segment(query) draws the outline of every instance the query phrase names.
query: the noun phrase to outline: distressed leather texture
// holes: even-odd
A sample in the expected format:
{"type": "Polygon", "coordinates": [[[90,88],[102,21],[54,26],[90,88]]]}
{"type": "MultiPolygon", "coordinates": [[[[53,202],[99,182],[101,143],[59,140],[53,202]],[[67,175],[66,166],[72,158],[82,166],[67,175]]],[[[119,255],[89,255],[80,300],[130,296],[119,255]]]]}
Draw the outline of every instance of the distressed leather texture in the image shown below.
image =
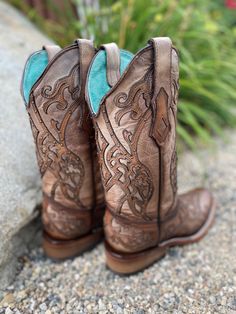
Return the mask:
{"type": "MultiPolygon", "coordinates": [[[[104,221],[104,225],[106,240],[113,249],[119,252],[138,252],[160,244],[170,238],[178,236],[188,236],[197,231],[204,223],[209,213],[211,201],[211,195],[205,190],[197,190],[181,196],[177,196],[177,177],[176,168],[177,164],[176,145],[176,121],[179,78],[178,55],[169,38],[155,38],[150,41],[148,46],[137,53],[122,76],[113,86],[101,103],[98,114],[93,116],[96,133],[96,139],[106,203],[106,211],[104,221]]],[[[108,64],[112,63],[112,58],[109,59],[108,64]]]]}
{"type": "Polygon", "coordinates": [[[27,107],[36,147],[37,160],[42,178],[42,187],[44,196],[42,218],[45,231],[55,239],[73,239],[81,236],[102,225],[104,196],[97,159],[94,132],[84,96],[85,83],[88,67],[95,53],[95,49],[88,40],[79,41],[75,44],[64,49],[52,58],[53,50],[49,47],[45,47],[52,59],[42,76],[33,87],[31,91],[29,104],[27,107]]]}

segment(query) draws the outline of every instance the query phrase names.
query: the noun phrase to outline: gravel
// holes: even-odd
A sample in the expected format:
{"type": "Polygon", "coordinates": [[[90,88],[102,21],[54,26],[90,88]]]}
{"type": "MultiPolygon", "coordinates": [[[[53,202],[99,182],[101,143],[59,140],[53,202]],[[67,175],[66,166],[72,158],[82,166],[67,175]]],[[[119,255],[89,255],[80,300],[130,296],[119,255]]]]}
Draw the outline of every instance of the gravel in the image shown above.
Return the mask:
{"type": "Polygon", "coordinates": [[[179,185],[181,191],[200,184],[211,187],[218,202],[216,222],[210,232],[201,242],[183,247],[173,247],[163,259],[141,273],[128,277],[122,277],[114,274],[105,267],[104,251],[102,244],[92,251],[87,253],[80,257],[60,263],[53,262],[44,256],[41,247],[33,250],[19,260],[19,273],[14,282],[4,291],[0,292],[0,313],[10,314],[15,313],[43,313],[47,314],[56,313],[64,314],[91,313],[133,313],[137,314],[152,313],[236,313],[236,196],[235,192],[236,182],[236,134],[231,133],[224,140],[217,140],[215,147],[202,149],[196,152],[187,152],[182,155],[179,162],[179,185]]]}

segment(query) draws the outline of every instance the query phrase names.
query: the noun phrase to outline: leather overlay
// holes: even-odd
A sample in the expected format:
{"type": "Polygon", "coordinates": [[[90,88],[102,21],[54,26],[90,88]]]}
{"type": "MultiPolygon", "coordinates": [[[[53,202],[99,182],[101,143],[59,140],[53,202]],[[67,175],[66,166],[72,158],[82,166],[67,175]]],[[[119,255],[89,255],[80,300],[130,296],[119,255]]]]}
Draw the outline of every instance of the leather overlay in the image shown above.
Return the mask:
{"type": "Polygon", "coordinates": [[[148,42],[153,45],[154,55],[154,61],[153,94],[152,98],[153,116],[153,125],[151,135],[156,141],[159,146],[163,145],[170,130],[169,111],[169,107],[171,103],[171,76],[172,44],[170,39],[166,37],[159,38],[153,38],[148,42]]]}
{"type": "Polygon", "coordinates": [[[172,57],[172,44],[170,39],[166,37],[159,38],[152,38],[149,42],[153,48],[154,54],[153,97],[152,95],[153,120],[152,131],[151,135],[156,142],[159,149],[160,164],[159,165],[159,178],[160,184],[158,208],[159,222],[165,220],[170,216],[170,218],[175,207],[177,187],[177,177],[176,168],[177,164],[176,143],[176,118],[178,87],[178,79],[179,75],[178,70],[178,58],[176,54],[172,57]]]}
{"type": "Polygon", "coordinates": [[[27,107],[33,134],[35,140],[37,157],[42,179],[42,186],[44,194],[43,221],[45,229],[50,235],[59,239],[71,239],[89,232],[94,224],[93,220],[95,208],[102,206],[104,199],[103,190],[97,170],[93,127],[84,97],[84,89],[86,76],[89,64],[95,52],[93,46],[88,42],[83,43],[79,39],[78,43],[62,50],[50,62],[43,75],[34,86],[31,92],[29,106],[27,107]]]}

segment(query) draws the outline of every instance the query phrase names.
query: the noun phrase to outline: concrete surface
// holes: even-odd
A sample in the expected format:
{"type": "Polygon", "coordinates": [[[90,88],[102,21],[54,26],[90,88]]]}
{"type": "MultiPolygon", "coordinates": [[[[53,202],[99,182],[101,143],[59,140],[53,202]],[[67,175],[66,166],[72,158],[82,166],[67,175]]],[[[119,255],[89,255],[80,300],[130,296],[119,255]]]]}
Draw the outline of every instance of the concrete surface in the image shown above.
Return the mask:
{"type": "Polygon", "coordinates": [[[13,279],[16,271],[17,262],[17,256],[21,255],[25,250],[29,243],[33,244],[38,228],[37,223],[33,229],[28,223],[33,221],[37,215],[37,211],[34,210],[41,198],[39,174],[36,163],[33,140],[28,119],[23,102],[20,95],[20,82],[24,64],[29,54],[36,50],[41,48],[44,43],[48,43],[50,41],[38,31],[26,18],[4,2],[0,2],[0,84],[1,88],[0,97],[0,194],[0,287],[3,288],[13,279]]]}

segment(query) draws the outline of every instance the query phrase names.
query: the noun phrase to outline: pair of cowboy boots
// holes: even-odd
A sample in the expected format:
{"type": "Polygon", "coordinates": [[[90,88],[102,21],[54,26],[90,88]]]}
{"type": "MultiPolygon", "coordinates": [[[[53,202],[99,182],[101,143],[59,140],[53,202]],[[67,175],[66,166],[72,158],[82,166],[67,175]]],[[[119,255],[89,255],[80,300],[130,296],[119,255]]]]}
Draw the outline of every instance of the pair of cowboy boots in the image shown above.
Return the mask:
{"type": "Polygon", "coordinates": [[[209,191],[204,189],[196,189],[180,196],[177,195],[176,150],[176,122],[178,87],[178,54],[168,37],[150,39],[147,46],[134,55],[118,48],[116,44],[107,44],[96,50],[91,41],[80,39],[70,46],[62,50],[57,46],[47,46],[30,56],[25,67],[22,83],[22,93],[29,116],[36,147],[37,158],[42,178],[43,199],[42,218],[44,229],[43,247],[48,256],[59,259],[75,256],[89,249],[102,240],[104,231],[105,239],[106,263],[113,271],[123,274],[130,274],[145,268],[162,257],[170,246],[190,243],[198,240],[205,235],[213,221],[215,210],[213,198],[209,191]]]}

